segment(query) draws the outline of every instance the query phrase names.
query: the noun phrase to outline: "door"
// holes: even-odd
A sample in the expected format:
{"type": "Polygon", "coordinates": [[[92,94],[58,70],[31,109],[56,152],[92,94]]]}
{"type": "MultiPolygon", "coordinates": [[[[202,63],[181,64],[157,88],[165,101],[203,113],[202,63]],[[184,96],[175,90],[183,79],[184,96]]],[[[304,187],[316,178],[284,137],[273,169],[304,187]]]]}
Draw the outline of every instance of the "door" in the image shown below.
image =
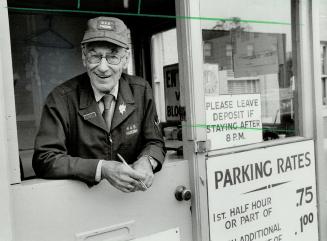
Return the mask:
{"type": "MultiPolygon", "coordinates": [[[[186,110],[186,121],[183,125],[184,143],[184,150],[190,163],[190,178],[192,183],[193,240],[318,240],[318,219],[326,219],[317,213],[316,166],[323,165],[319,132],[319,114],[311,114],[313,109],[320,105],[313,101],[313,96],[320,95],[321,90],[315,86],[313,79],[317,78],[311,66],[316,61],[310,46],[315,46],[311,21],[317,6],[308,1],[229,1],[206,0],[202,1],[180,1],[177,5],[179,20],[177,26],[180,52],[180,79],[184,80],[185,87],[184,98],[186,110]]],[[[320,237],[325,236],[324,231],[320,230],[320,237]]]]}

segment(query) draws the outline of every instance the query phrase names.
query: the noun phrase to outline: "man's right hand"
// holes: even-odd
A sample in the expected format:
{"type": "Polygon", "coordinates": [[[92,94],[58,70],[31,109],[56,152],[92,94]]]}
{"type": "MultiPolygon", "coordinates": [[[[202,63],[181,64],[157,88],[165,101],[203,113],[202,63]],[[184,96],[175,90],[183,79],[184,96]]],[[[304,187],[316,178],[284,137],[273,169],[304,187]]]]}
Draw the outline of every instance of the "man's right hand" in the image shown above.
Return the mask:
{"type": "Polygon", "coordinates": [[[135,190],[140,190],[145,191],[144,187],[140,184],[139,180],[145,180],[145,175],[124,164],[120,162],[114,161],[103,161],[101,169],[101,179],[106,179],[112,185],[118,189],[124,192],[132,192],[135,190]]]}

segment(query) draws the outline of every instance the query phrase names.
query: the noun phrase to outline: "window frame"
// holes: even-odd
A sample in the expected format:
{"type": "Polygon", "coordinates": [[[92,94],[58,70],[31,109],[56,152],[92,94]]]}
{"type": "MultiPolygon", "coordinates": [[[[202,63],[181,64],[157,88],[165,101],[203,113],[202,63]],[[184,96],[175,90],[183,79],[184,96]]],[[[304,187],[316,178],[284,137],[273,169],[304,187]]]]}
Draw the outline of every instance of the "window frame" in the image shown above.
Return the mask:
{"type": "Polygon", "coordinates": [[[9,21],[8,10],[6,1],[2,1],[0,6],[1,8],[1,18],[2,18],[0,26],[2,31],[2,38],[0,38],[0,44],[2,47],[2,53],[1,51],[0,56],[2,59],[2,73],[4,92],[1,96],[2,100],[1,100],[5,107],[5,114],[6,122],[5,127],[8,140],[4,141],[7,151],[8,155],[5,159],[9,168],[9,175],[10,183],[12,184],[21,183],[20,170],[19,160],[18,141],[17,135],[16,116],[15,104],[14,87],[14,83],[12,63],[12,59],[10,38],[9,21]]]}
{"type": "MultiPolygon", "coordinates": [[[[322,162],[323,158],[321,144],[321,132],[322,126],[320,117],[318,113],[321,109],[317,103],[317,98],[321,104],[321,87],[320,72],[317,72],[316,66],[321,66],[313,63],[319,63],[319,51],[312,49],[313,43],[316,43],[317,21],[313,19],[318,16],[319,5],[316,0],[307,0],[303,1],[299,0],[292,0],[291,5],[292,33],[293,59],[297,64],[294,70],[298,86],[293,97],[299,101],[295,105],[298,116],[296,120],[297,136],[288,138],[235,147],[234,147],[202,153],[199,149],[206,140],[206,133],[204,128],[196,128],[195,123],[205,123],[202,117],[205,116],[204,105],[204,91],[201,83],[203,70],[202,65],[203,54],[197,46],[201,46],[202,38],[201,26],[195,21],[180,21],[177,28],[178,34],[178,38],[180,65],[180,79],[185,79],[185,91],[184,95],[187,114],[189,115],[184,125],[188,127],[183,129],[184,143],[184,150],[188,151],[186,157],[190,162],[190,175],[192,182],[191,190],[196,194],[193,200],[192,216],[193,216],[194,237],[204,241],[209,240],[208,233],[208,209],[205,185],[201,184],[201,180],[206,180],[206,169],[205,160],[213,156],[219,156],[231,153],[246,151],[272,146],[298,142],[298,141],[314,139],[316,143],[315,147],[317,163],[322,162]],[[195,102],[191,99],[196,89],[197,95],[202,97],[195,102]],[[314,115],[311,113],[314,108],[314,115]]],[[[182,16],[199,16],[199,12],[200,0],[189,2],[185,0],[181,0],[178,5],[178,14],[182,16]]],[[[326,216],[320,215],[320,218],[326,220],[326,216]]],[[[320,229],[320,237],[326,235],[327,231],[322,235],[320,229]]],[[[326,174],[322,174],[323,177],[326,178],[326,174]]]]}

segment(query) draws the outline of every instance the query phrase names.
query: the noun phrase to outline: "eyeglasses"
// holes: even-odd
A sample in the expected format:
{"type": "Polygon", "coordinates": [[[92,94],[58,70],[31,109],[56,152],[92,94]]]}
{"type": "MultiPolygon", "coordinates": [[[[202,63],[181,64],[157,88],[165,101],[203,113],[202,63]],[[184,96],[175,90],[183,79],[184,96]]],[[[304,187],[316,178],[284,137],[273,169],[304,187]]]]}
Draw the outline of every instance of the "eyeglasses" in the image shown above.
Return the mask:
{"type": "Polygon", "coordinates": [[[91,64],[99,64],[102,60],[102,58],[105,58],[108,64],[114,65],[118,65],[125,56],[111,55],[101,56],[103,55],[88,55],[87,53],[87,61],[91,64]]]}

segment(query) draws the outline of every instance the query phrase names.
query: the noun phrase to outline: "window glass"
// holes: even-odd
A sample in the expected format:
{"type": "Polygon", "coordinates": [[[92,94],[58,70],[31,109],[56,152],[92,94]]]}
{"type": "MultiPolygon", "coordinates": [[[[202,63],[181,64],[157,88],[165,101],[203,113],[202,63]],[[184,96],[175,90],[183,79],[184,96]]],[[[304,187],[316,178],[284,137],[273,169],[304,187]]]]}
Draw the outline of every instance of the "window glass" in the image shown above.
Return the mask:
{"type": "Polygon", "coordinates": [[[211,142],[211,149],[218,149],[254,143],[274,139],[278,139],[297,135],[295,125],[297,116],[295,95],[296,83],[293,72],[291,24],[291,0],[266,1],[254,0],[231,0],[227,1],[219,0],[205,0],[200,2],[200,9],[202,34],[204,53],[204,83],[206,99],[207,137],[211,142]],[[211,44],[211,53],[209,56],[207,43],[211,44]]]}
{"type": "MultiPolygon", "coordinates": [[[[152,62],[153,88],[157,110],[163,131],[165,141],[165,145],[167,150],[166,160],[173,160],[182,159],[183,155],[182,140],[182,131],[180,117],[181,102],[180,97],[181,86],[183,83],[179,79],[178,55],[177,46],[177,41],[176,28],[158,33],[152,36],[151,45],[152,53],[152,62]]],[[[210,44],[208,44],[204,51],[210,52],[210,44]]]]}

